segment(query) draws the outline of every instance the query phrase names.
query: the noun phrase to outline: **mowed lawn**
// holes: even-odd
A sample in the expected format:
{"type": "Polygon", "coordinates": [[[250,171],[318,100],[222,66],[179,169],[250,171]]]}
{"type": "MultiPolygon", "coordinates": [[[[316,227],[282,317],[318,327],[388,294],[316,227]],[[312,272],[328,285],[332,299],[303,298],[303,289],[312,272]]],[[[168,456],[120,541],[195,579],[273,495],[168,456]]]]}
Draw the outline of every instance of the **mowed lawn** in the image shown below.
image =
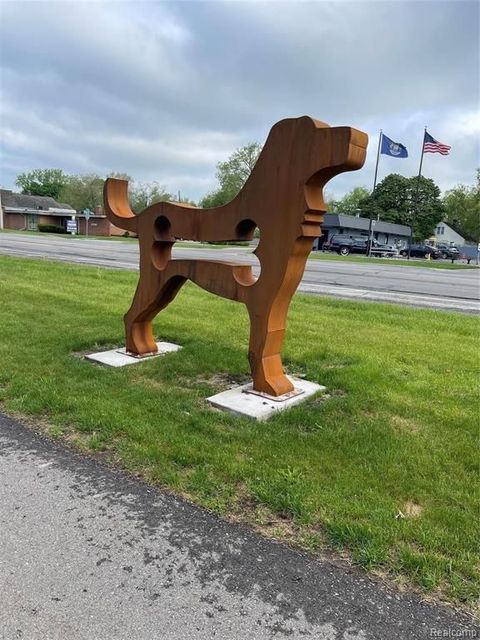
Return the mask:
{"type": "Polygon", "coordinates": [[[226,517],[245,521],[269,534],[316,552],[332,547],[355,563],[470,606],[478,595],[479,574],[478,361],[479,320],[472,316],[297,295],[292,303],[283,360],[289,372],[326,385],[328,392],[261,424],[210,409],[204,398],[247,378],[247,315],[243,306],[211,296],[189,283],[156,321],[156,337],[182,344],[182,351],[118,370],[84,361],[83,353],[124,344],[122,316],[130,304],[137,278],[135,273],[4,257],[0,258],[0,411],[37,417],[50,434],[96,452],[153,483],[173,490],[226,517]]]}

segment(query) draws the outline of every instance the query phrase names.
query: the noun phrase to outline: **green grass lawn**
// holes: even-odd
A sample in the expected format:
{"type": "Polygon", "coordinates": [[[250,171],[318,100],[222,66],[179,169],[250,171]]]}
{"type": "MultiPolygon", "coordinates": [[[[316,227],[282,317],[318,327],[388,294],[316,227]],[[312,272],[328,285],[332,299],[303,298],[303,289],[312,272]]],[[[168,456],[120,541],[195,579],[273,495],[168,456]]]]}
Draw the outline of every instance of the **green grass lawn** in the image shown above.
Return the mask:
{"type": "Polygon", "coordinates": [[[329,252],[315,251],[310,254],[310,258],[320,260],[366,263],[373,263],[382,266],[400,266],[398,265],[414,267],[452,270],[465,269],[473,269],[478,268],[473,261],[470,265],[463,263],[457,262],[453,264],[449,261],[430,260],[420,259],[413,259],[409,261],[409,259],[391,258],[368,257],[360,255],[355,255],[341,256],[337,253],[329,252]]]}
{"type": "Polygon", "coordinates": [[[133,273],[42,261],[1,257],[0,266],[0,408],[10,414],[37,417],[50,434],[95,452],[156,484],[173,490],[226,517],[245,521],[266,533],[318,553],[329,547],[358,564],[471,607],[479,592],[478,461],[478,353],[479,319],[470,316],[371,303],[359,303],[297,294],[291,309],[284,359],[288,371],[326,385],[329,392],[260,424],[208,408],[205,397],[247,377],[247,315],[243,306],[216,298],[189,284],[156,322],[157,337],[182,344],[182,351],[118,370],[84,361],[82,354],[123,344],[122,316],[130,304],[137,278],[133,273]]]}

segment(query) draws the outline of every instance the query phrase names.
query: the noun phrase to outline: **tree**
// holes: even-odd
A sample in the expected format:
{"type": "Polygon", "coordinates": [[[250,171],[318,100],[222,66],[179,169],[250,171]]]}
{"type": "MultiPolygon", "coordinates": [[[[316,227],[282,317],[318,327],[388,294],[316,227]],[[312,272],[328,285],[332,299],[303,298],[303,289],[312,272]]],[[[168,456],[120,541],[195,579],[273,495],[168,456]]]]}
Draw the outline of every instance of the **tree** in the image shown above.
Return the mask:
{"type": "Polygon", "coordinates": [[[421,176],[419,182],[417,176],[409,178],[396,174],[390,174],[376,186],[375,193],[370,195],[358,204],[363,218],[371,216],[395,223],[413,226],[413,235],[416,240],[423,240],[431,235],[436,225],[444,217],[444,207],[440,197],[440,190],[432,179],[421,176]]]}
{"type": "Polygon", "coordinates": [[[418,204],[416,208],[416,217],[414,211],[415,205],[417,177],[410,178],[410,185],[411,211],[410,220],[413,221],[413,233],[416,240],[424,240],[434,233],[435,227],[444,217],[445,213],[445,209],[440,197],[440,189],[432,179],[421,176],[419,184],[418,195],[418,204]]]}
{"type": "Polygon", "coordinates": [[[61,169],[37,169],[26,173],[18,174],[16,181],[16,185],[21,187],[23,194],[43,196],[49,196],[57,200],[62,188],[66,184],[67,177],[61,169]]]}
{"type": "Polygon", "coordinates": [[[476,184],[470,186],[461,184],[446,192],[443,201],[446,213],[445,219],[447,223],[468,240],[480,242],[480,169],[477,169],[476,184]]]}
{"type": "Polygon", "coordinates": [[[218,207],[228,203],[233,199],[222,190],[219,189],[209,193],[200,200],[200,206],[204,208],[209,208],[218,207]]]}
{"type": "MultiPolygon", "coordinates": [[[[103,189],[105,180],[97,174],[79,174],[77,175],[69,175],[65,176],[65,183],[60,192],[59,197],[62,201],[70,205],[78,211],[82,211],[87,208],[94,212],[96,207],[103,205],[103,189]]],[[[115,173],[111,172],[108,177],[113,177],[121,179],[132,180],[126,173],[115,173]]]]}
{"type": "Polygon", "coordinates": [[[165,187],[157,182],[153,182],[149,183],[138,183],[137,185],[133,185],[130,192],[130,201],[132,209],[135,213],[138,213],[155,202],[166,201],[172,200],[172,195],[165,190],[165,187]]]}
{"type": "Polygon", "coordinates": [[[115,178],[128,181],[133,183],[134,180],[130,175],[124,172],[111,172],[106,176],[109,178],[115,178]]]}
{"type": "Polygon", "coordinates": [[[208,194],[201,200],[200,205],[205,208],[220,206],[229,202],[238,194],[251,173],[256,163],[262,148],[259,143],[254,142],[237,149],[226,161],[218,163],[216,176],[220,186],[214,191],[208,194]]]}
{"type": "Polygon", "coordinates": [[[103,191],[104,179],[96,174],[89,174],[85,175],[72,175],[68,176],[65,184],[62,188],[60,194],[60,199],[64,202],[69,204],[78,211],[82,211],[87,208],[95,212],[95,206],[103,204],[103,191]]]}
{"type": "Polygon", "coordinates": [[[374,218],[380,217],[382,220],[394,222],[401,224],[408,224],[410,202],[409,201],[409,179],[398,174],[390,174],[381,182],[376,186],[374,197],[372,193],[359,205],[362,211],[361,217],[370,217],[372,212],[374,218]]]}
{"type": "MultiPolygon", "coordinates": [[[[69,204],[78,211],[83,211],[86,207],[93,211],[99,205],[103,205],[103,191],[105,179],[96,174],[87,174],[85,175],[74,175],[66,176],[66,182],[61,191],[60,196],[62,200],[69,204]]],[[[136,213],[138,213],[148,206],[156,202],[172,200],[172,196],[167,192],[163,186],[156,182],[136,184],[128,174],[111,172],[108,176],[129,181],[130,193],[129,197],[132,209],[136,213]]]]}
{"type": "Polygon", "coordinates": [[[190,205],[196,207],[197,205],[195,201],[185,196],[181,196],[179,191],[179,197],[177,198],[173,198],[173,201],[181,204],[190,205]]]}
{"type": "Polygon", "coordinates": [[[350,215],[356,215],[362,202],[370,196],[370,192],[366,187],[360,186],[355,188],[338,201],[332,199],[327,203],[329,212],[350,215]]]}
{"type": "MultiPolygon", "coordinates": [[[[68,204],[78,211],[82,211],[87,208],[95,212],[95,207],[103,205],[103,191],[105,179],[97,174],[69,175],[65,174],[59,169],[44,169],[18,175],[16,184],[22,187],[24,193],[29,193],[33,195],[49,195],[60,201],[68,204]]],[[[119,172],[110,172],[107,177],[128,180],[130,188],[130,202],[133,210],[138,213],[148,206],[156,202],[173,200],[172,195],[166,191],[165,187],[156,182],[136,184],[128,174],[119,172]]],[[[181,203],[194,204],[187,198],[182,198],[181,203]]]]}

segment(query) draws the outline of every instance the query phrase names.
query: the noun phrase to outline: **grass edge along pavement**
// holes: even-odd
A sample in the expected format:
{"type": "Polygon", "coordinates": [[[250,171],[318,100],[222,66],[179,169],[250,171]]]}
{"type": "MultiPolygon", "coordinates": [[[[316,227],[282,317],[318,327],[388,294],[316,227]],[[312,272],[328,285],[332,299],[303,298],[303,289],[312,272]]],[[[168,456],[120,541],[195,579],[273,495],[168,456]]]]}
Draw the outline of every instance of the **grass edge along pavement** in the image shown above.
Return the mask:
{"type": "Polygon", "coordinates": [[[315,552],[330,547],[367,569],[383,573],[455,602],[472,607],[479,592],[478,512],[477,343],[480,319],[451,313],[297,295],[292,303],[284,355],[287,371],[324,384],[329,392],[260,424],[210,409],[204,398],[248,377],[246,309],[187,285],[156,321],[156,336],[183,345],[182,351],[122,369],[110,369],[84,361],[83,354],[124,344],[122,316],[130,303],[137,277],[133,273],[29,259],[2,257],[0,261],[0,410],[44,421],[50,435],[66,439],[83,449],[102,453],[152,483],[166,487],[225,517],[247,521],[271,535],[315,552]]]}
{"type": "Polygon", "coordinates": [[[354,255],[342,256],[333,252],[316,251],[311,253],[309,259],[332,261],[363,263],[364,264],[376,264],[380,266],[399,266],[416,267],[432,269],[455,270],[478,269],[478,265],[462,263],[459,260],[452,264],[451,261],[429,260],[412,258],[411,260],[394,257],[393,258],[383,257],[369,257],[362,255],[354,255]]]}

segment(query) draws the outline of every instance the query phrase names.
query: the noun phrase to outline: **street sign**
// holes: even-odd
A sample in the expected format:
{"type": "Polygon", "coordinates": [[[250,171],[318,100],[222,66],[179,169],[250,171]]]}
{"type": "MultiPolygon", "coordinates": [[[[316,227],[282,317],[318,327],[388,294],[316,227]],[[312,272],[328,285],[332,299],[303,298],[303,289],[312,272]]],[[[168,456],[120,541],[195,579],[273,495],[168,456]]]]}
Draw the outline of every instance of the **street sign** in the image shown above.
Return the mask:
{"type": "Polygon", "coordinates": [[[88,226],[89,219],[93,214],[93,213],[88,207],[83,210],[83,214],[85,218],[85,231],[87,237],[88,235],[88,226]]]}
{"type": "Polygon", "coordinates": [[[66,228],[68,233],[76,233],[77,231],[77,221],[75,220],[67,220],[66,223],[66,228]]]}

